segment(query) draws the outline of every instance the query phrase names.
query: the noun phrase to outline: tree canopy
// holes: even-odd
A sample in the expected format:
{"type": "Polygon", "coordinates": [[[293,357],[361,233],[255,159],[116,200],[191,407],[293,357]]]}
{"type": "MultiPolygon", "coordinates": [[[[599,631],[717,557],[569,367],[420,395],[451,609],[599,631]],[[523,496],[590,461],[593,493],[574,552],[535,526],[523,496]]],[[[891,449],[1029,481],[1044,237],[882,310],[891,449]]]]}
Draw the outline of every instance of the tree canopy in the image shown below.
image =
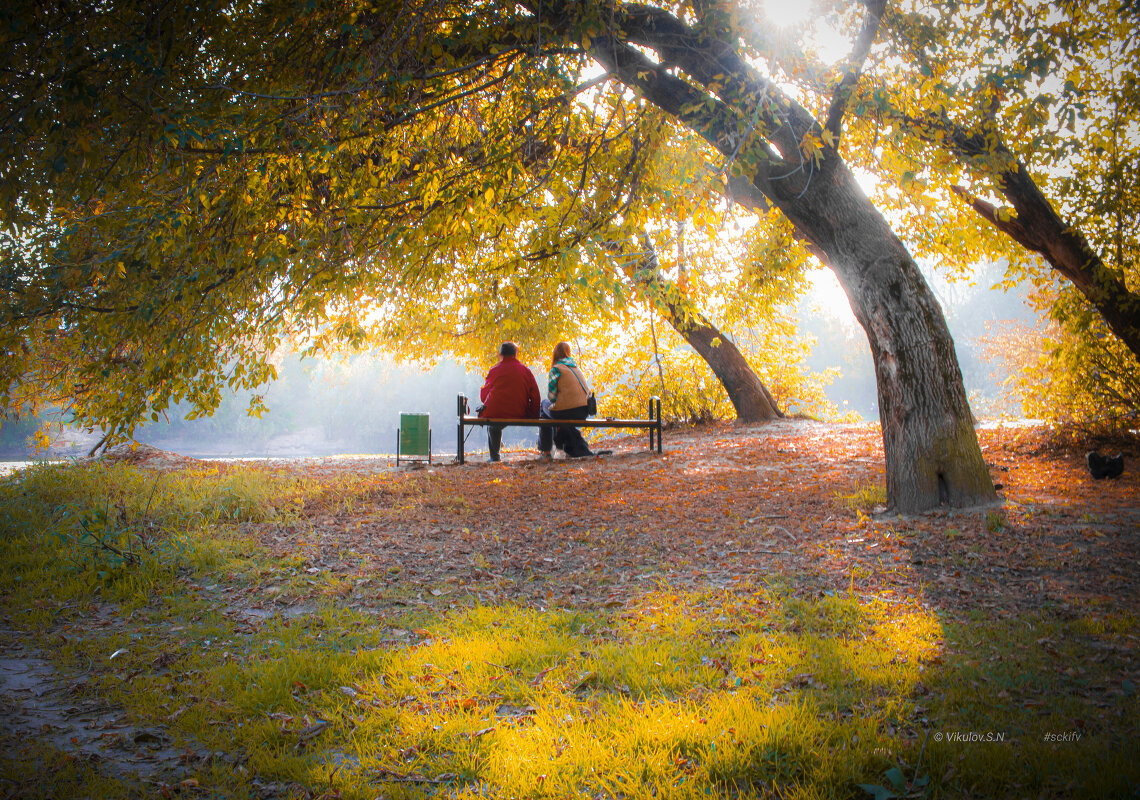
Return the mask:
{"type": "MultiPolygon", "coordinates": [[[[1124,147],[1110,123],[1073,123],[1093,149],[1077,148],[1055,125],[1111,107],[1128,120],[1132,39],[1094,34],[1093,18],[1067,5],[1028,14],[996,2],[936,10],[838,3],[826,10],[853,44],[849,58],[830,69],[762,21],[748,4],[501,3],[191,4],[174,9],[127,1],[77,8],[18,2],[2,11],[1,65],[9,90],[0,107],[0,204],[4,222],[0,282],[5,347],[4,404],[9,407],[65,396],[80,421],[125,429],[183,399],[207,414],[225,386],[255,387],[274,375],[268,354],[287,335],[314,349],[384,340],[431,352],[470,352],[478,334],[542,338],[572,319],[618,312],[635,292],[603,252],[605,242],[633,242],[642,230],[665,232],[683,211],[700,220],[714,206],[710,186],[780,212],[811,251],[836,271],[871,342],[879,382],[891,497],[907,508],[991,497],[945,324],[907,249],[858,188],[846,162],[880,174],[884,207],[929,211],[904,237],[919,252],[1010,252],[1006,241],[977,225],[954,231],[967,207],[1029,248],[1054,251],[1014,236],[1043,205],[1029,157],[1052,152],[1044,173],[1066,162],[1097,168],[1096,147],[1124,147]],[[669,192],[661,153],[702,162],[694,180],[669,192]],[[1078,67],[1114,57],[1113,93],[1078,67]],[[1066,64],[1082,74],[1045,99],[1045,82],[1066,64]],[[520,307],[556,311],[531,315],[520,328],[520,307]]],[[[1120,267],[1088,260],[1059,266],[1127,343],[1131,290],[1120,267]]],[[[1125,257],[1126,195],[1118,196],[1116,225],[1093,224],[1092,192],[1060,214],[1088,214],[1081,241],[1053,213],[1042,234],[1086,256],[1112,233],[1125,257]]],[[[1067,179],[1090,185],[1092,173],[1072,170],[1067,179]]]]}
{"type": "MultiPolygon", "coordinates": [[[[626,135],[641,122],[618,104],[570,105],[576,89],[569,74],[513,76],[524,53],[505,52],[453,68],[441,33],[455,24],[450,6],[427,4],[400,18],[400,36],[382,35],[388,8],[346,19],[341,10],[272,5],[236,11],[202,5],[174,17],[143,3],[76,14],[30,7],[9,10],[13,38],[6,71],[16,76],[5,110],[4,283],[7,333],[9,406],[46,386],[63,387],[81,421],[126,427],[184,397],[204,412],[216,405],[221,385],[254,386],[273,376],[266,355],[283,336],[293,334],[317,346],[364,341],[367,310],[459,296],[473,316],[493,297],[494,283],[556,285],[559,272],[551,263],[628,201],[624,188],[638,164],[637,138],[626,135]]],[[[469,32],[454,37],[469,47],[479,39],[469,32]]]]}
{"type": "Polygon", "coordinates": [[[929,6],[892,5],[884,16],[883,34],[850,101],[856,113],[849,118],[849,157],[878,174],[896,176],[876,197],[876,202],[901,216],[915,252],[937,258],[953,271],[985,258],[1008,264],[1007,283],[1029,277],[1037,286],[1034,298],[1057,326],[1037,343],[1037,353],[1010,364],[1030,413],[1086,427],[1133,428],[1140,405],[1140,335],[1140,267],[1137,263],[1138,176],[1135,167],[1140,145],[1140,96],[1136,63],[1140,37],[1140,10],[1126,2],[1020,4],[1000,1],[929,6]]]}

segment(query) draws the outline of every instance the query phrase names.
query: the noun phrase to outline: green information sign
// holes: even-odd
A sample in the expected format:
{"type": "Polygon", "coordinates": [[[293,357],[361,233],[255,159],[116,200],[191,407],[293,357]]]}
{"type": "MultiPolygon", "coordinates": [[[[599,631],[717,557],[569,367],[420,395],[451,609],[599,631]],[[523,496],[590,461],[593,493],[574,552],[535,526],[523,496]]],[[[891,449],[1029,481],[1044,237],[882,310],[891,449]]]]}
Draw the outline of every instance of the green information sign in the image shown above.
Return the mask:
{"type": "Polygon", "coordinates": [[[431,464],[431,437],[429,419],[429,414],[423,413],[400,413],[400,426],[397,433],[397,466],[402,457],[410,457],[426,458],[431,464]]]}

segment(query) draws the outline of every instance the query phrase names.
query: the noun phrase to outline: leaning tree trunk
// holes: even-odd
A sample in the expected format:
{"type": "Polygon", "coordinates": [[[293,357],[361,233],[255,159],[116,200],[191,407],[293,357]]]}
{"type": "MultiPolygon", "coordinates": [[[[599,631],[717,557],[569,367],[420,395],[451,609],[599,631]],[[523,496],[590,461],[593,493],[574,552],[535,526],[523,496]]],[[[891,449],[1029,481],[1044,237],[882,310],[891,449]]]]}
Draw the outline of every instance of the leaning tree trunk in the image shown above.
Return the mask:
{"type": "Polygon", "coordinates": [[[655,250],[648,236],[642,236],[643,251],[636,264],[629,264],[623,269],[658,311],[708,365],[724,387],[735,410],[738,421],[748,423],[765,421],[784,417],[775,400],[737,347],[715,325],[696,309],[687,308],[676,286],[662,275],[655,250]]]}
{"type": "Polygon", "coordinates": [[[999,188],[1016,212],[1016,216],[1003,215],[991,204],[972,195],[960,187],[955,187],[977,213],[1022,246],[1041,255],[1058,272],[1073,284],[1098,311],[1112,332],[1140,359],[1140,293],[1131,290],[1120,272],[1105,262],[1079,230],[1062,218],[1041,190],[1024,164],[1017,160],[1004,144],[995,130],[973,133],[956,127],[950,139],[952,150],[968,166],[973,167],[996,156],[1004,161],[1007,167],[996,175],[999,188]]]}
{"type": "Polygon", "coordinates": [[[666,304],[661,313],[707,363],[724,387],[735,409],[738,421],[747,423],[764,421],[784,417],[775,400],[735,344],[725,337],[718,329],[702,317],[680,318],[671,305],[666,304]]]}
{"type": "Polygon", "coordinates": [[[848,295],[854,314],[866,332],[874,360],[887,472],[887,495],[896,511],[915,512],[945,504],[960,507],[995,501],[996,494],[979,447],[952,340],[940,308],[907,250],[864,194],[845,165],[837,161],[819,173],[794,202],[781,200],[776,203],[820,247],[848,295]]]}
{"type": "MultiPolygon", "coordinates": [[[[887,470],[887,493],[895,509],[912,512],[936,505],[969,506],[997,499],[977,442],[952,339],[939,306],[906,249],[862,192],[845,166],[838,162],[821,171],[818,182],[787,208],[780,203],[801,234],[810,229],[812,239],[805,235],[804,245],[835,273],[846,291],[855,315],[866,332],[874,360],[887,470]],[[817,203],[802,208],[800,204],[817,194],[817,203]]],[[[729,190],[734,201],[759,210],[768,210],[758,187],[731,180],[729,190]]]]}
{"type": "MultiPolygon", "coordinates": [[[[996,494],[978,444],[952,340],[938,305],[907,250],[860,188],[814,116],[742,60],[731,39],[721,39],[706,30],[697,31],[665,10],[643,4],[607,4],[606,34],[591,36],[590,54],[622,82],[706,139],[748,176],[753,184],[796,225],[802,235],[823,251],[849,297],[853,311],[866,332],[875,363],[886,466],[888,505],[901,513],[918,512],[947,504],[960,508],[995,501],[996,494]],[[655,50],[659,60],[651,60],[631,42],[655,50]],[[679,67],[688,79],[666,68],[679,67]]],[[[547,1],[543,20],[572,34],[582,5],[547,1]]]]}

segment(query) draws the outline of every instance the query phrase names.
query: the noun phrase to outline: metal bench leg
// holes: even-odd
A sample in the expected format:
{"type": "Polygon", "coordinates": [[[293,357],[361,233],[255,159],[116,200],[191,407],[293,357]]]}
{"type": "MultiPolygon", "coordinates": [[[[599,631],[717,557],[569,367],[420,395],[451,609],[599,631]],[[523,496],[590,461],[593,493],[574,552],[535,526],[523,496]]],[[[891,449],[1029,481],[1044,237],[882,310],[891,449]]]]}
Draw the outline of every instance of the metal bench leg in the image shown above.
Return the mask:
{"type": "Polygon", "coordinates": [[[457,436],[457,463],[461,465],[464,463],[464,428],[463,419],[465,407],[465,397],[462,393],[457,396],[457,411],[458,415],[457,436]]]}
{"type": "Polygon", "coordinates": [[[656,421],[657,439],[657,451],[660,455],[662,451],[662,433],[661,410],[661,402],[659,398],[655,398],[656,413],[655,417],[656,421]]]}
{"type": "MultiPolygon", "coordinates": [[[[651,452],[654,448],[654,426],[649,426],[649,448],[651,452]]],[[[648,417],[651,421],[653,418],[654,405],[652,397],[649,402],[648,417]]]]}

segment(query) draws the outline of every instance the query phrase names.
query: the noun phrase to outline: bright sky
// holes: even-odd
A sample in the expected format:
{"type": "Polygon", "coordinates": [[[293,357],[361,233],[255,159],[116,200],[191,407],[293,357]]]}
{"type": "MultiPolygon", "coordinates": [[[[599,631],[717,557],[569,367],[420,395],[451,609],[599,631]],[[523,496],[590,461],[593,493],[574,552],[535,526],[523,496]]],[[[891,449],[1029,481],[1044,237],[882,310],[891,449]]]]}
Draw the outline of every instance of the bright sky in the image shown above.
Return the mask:
{"type": "Polygon", "coordinates": [[[828,18],[819,14],[813,4],[804,0],[763,0],[761,7],[765,20],[782,29],[806,29],[806,40],[816,47],[819,59],[826,63],[833,64],[844,58],[849,54],[852,44],[850,37],[834,28],[828,18]]]}
{"type": "Polygon", "coordinates": [[[817,307],[822,312],[847,323],[854,322],[854,317],[846,293],[832,270],[825,268],[816,268],[809,271],[811,290],[805,299],[811,307],[817,307]]]}
{"type": "Polygon", "coordinates": [[[765,0],[762,4],[764,15],[768,20],[780,27],[795,27],[807,21],[812,11],[811,5],[803,0],[765,0]]]}

